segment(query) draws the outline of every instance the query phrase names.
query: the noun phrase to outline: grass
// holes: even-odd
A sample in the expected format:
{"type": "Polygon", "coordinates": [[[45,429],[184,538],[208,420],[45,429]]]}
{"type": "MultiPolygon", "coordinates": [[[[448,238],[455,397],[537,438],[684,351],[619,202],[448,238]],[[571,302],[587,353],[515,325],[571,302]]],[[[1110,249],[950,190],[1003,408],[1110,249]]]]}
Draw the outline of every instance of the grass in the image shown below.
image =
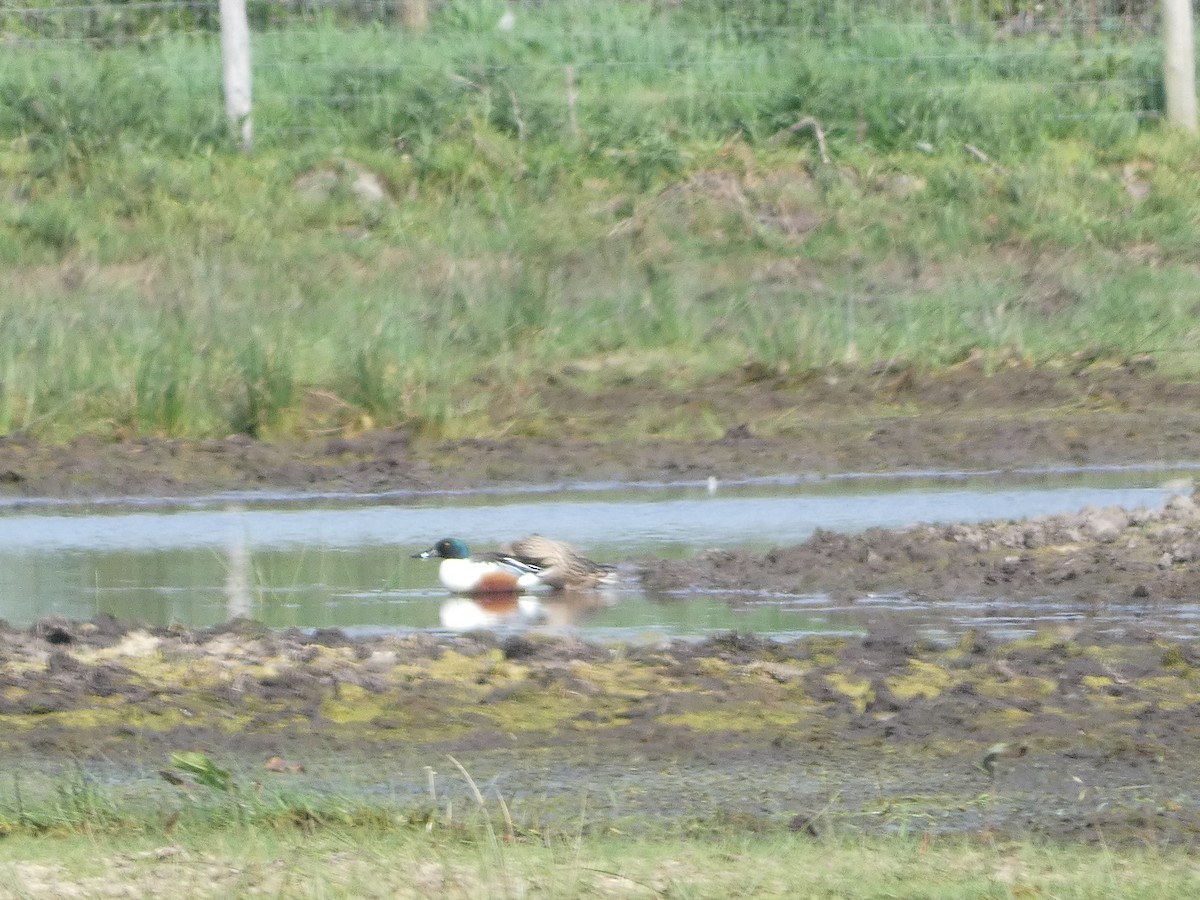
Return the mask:
{"type": "Polygon", "coordinates": [[[230,146],[221,117],[211,34],[166,36],[79,53],[75,45],[36,44],[0,59],[0,176],[13,198],[0,220],[0,429],[57,441],[81,434],[203,436],[239,432],[275,440],[399,423],[435,438],[547,432],[536,397],[549,379],[570,382],[586,395],[636,380],[686,389],[753,367],[795,373],[884,364],[947,367],[974,354],[1037,365],[1151,354],[1166,375],[1188,379],[1198,372],[1196,317],[1199,183],[1193,145],[1138,118],[1157,103],[1155,47],[1143,38],[1037,37],[1018,45],[978,31],[803,19],[791,4],[551,4],[522,10],[512,34],[494,30],[501,5],[447,2],[425,36],[326,21],[270,30],[255,39],[257,151],[247,158],[230,146]],[[805,114],[824,123],[834,163],[822,164],[807,134],[776,144],[770,137],[805,114]],[[563,66],[576,72],[577,101],[568,105],[563,66]],[[383,200],[363,194],[364,177],[382,188],[383,200]],[[991,164],[963,151],[964,142],[985,149],[991,164]]]}
{"type": "Polygon", "coordinates": [[[242,895],[357,897],[395,896],[621,896],[752,897],[786,896],[833,897],[959,896],[1152,897],[1193,893],[1200,878],[1186,848],[1084,846],[1014,841],[986,832],[971,835],[903,834],[884,838],[839,831],[835,821],[820,819],[821,835],[732,819],[699,832],[660,824],[634,836],[590,820],[583,798],[575,826],[515,825],[503,798],[483,794],[467,771],[452,760],[468,789],[463,810],[431,785],[431,797],[408,808],[386,802],[351,803],[329,794],[304,794],[244,783],[197,752],[175,755],[182,786],[175,796],[118,801],[80,768],[36,800],[21,800],[19,783],[5,804],[0,862],[14,896],[107,893],[117,886],[127,892],[196,897],[242,895]]]}
{"type": "Polygon", "coordinates": [[[1151,848],[1114,853],[1103,847],[1062,847],[960,838],[820,839],[788,834],[731,834],[717,838],[563,835],[494,844],[473,830],[428,833],[422,829],[335,826],[328,828],[194,830],[130,835],[97,845],[95,836],[8,837],[0,845],[0,863],[16,896],[40,896],[74,890],[90,895],[116,886],[151,894],[169,889],[174,896],[239,896],[265,892],[284,897],[429,897],[433,896],[662,897],[803,897],[977,897],[1149,898],[1195,892],[1198,877],[1186,851],[1151,848]]]}

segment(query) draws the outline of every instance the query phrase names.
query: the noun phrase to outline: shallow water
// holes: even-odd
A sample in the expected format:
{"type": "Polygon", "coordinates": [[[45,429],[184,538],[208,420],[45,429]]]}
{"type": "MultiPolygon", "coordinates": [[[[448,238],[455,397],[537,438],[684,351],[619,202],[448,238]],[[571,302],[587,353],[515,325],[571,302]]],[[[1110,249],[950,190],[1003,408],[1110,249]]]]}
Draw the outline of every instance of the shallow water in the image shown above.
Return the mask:
{"type": "MultiPolygon", "coordinates": [[[[684,558],[708,547],[764,549],[798,543],[818,528],[850,532],[873,526],[898,527],[923,522],[964,522],[1076,511],[1088,506],[1157,507],[1166,500],[1171,480],[1190,476],[1195,469],[1181,468],[945,476],[766,479],[733,484],[589,485],[568,489],[534,488],[493,493],[301,497],[249,495],[182,502],[139,499],[98,504],[24,503],[0,507],[0,616],[20,626],[52,613],[85,620],[101,613],[155,625],[207,626],[244,615],[276,627],[337,627],[357,632],[490,628],[574,633],[588,639],[650,640],[733,630],[785,637],[822,632],[858,632],[880,615],[900,615],[929,632],[951,634],[979,625],[1008,634],[1021,633],[1040,622],[1070,620],[1097,611],[1059,607],[1014,611],[965,601],[958,609],[943,603],[926,607],[902,597],[862,598],[852,604],[837,604],[825,597],[725,594],[649,597],[631,581],[607,593],[570,598],[525,598],[485,608],[440,590],[434,564],[409,557],[447,534],[464,537],[482,549],[533,530],[571,541],[601,562],[653,556],[684,558]]],[[[1157,606],[1153,615],[1173,632],[1200,633],[1191,611],[1157,606]]],[[[1126,622],[1145,611],[1128,605],[1104,614],[1126,622]]]]}

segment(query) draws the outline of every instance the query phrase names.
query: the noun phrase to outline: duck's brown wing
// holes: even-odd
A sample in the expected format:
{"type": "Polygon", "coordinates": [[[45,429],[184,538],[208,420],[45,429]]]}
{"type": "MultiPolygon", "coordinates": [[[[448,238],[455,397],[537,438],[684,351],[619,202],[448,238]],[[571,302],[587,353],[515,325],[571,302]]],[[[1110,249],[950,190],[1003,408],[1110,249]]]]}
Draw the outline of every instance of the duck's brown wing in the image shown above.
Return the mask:
{"type": "Polygon", "coordinates": [[[537,534],[532,534],[505,544],[501,551],[512,556],[547,567],[564,564],[576,558],[582,558],[576,549],[566,542],[550,538],[537,534]]]}
{"type": "Polygon", "coordinates": [[[611,577],[614,571],[612,567],[596,563],[580,554],[573,546],[563,541],[532,534],[509,543],[502,549],[512,556],[541,569],[540,576],[543,583],[561,589],[588,589],[611,577]]]}

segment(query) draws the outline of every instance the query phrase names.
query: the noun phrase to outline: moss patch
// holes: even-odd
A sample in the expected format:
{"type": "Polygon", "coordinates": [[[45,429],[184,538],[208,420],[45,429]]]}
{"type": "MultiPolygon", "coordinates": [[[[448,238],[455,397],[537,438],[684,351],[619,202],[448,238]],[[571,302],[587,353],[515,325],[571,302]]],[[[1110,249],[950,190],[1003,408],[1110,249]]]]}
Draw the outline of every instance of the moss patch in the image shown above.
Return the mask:
{"type": "Polygon", "coordinates": [[[937,664],[920,660],[911,660],[908,665],[906,674],[887,678],[887,684],[892,693],[901,700],[910,700],[916,697],[934,699],[954,681],[949,672],[937,664]]]}
{"type": "Polygon", "coordinates": [[[89,759],[154,771],[174,750],[203,748],[226,768],[255,771],[276,754],[326,768],[325,778],[410,783],[425,797],[424,765],[446,773],[445,753],[460,759],[480,784],[495,783],[519,816],[535,796],[546,815],[577,815],[581,790],[616,823],[633,807],[656,816],[695,815],[698,821],[757,802],[833,809],[864,827],[920,821],[922,828],[961,828],[1052,805],[1055,815],[1037,820],[1066,833],[1105,802],[1107,811],[1124,807],[1123,785],[1136,784],[1177,821],[1169,834],[1185,834],[1200,817],[1200,802],[1189,800],[1200,766],[1190,748],[1197,735],[1185,713],[1200,702],[1187,648],[1174,655],[1152,640],[1119,643],[1078,633],[1065,660],[1058,638],[944,648],[894,635],[781,644],[727,639],[624,652],[550,641],[523,646],[517,660],[486,637],[445,639],[387,637],[316,644],[302,634],[260,634],[241,642],[234,633],[155,634],[162,644],[155,652],[92,654],[86,640],[43,661],[51,651],[33,634],[0,630],[0,652],[18,664],[5,669],[3,755],[9,759],[89,759]],[[974,802],[995,780],[1006,799],[994,809],[974,802]],[[990,747],[1009,747],[982,765],[990,747]]]}

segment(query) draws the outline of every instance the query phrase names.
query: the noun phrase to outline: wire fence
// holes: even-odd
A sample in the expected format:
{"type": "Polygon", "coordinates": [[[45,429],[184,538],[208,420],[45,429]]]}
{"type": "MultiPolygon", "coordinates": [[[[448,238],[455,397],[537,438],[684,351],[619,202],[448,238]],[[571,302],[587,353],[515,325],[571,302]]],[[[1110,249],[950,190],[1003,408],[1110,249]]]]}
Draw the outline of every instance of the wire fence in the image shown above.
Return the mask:
{"type": "MultiPolygon", "coordinates": [[[[1031,120],[1054,130],[1077,120],[1121,128],[1163,112],[1158,5],[1144,0],[1062,0],[1033,4],[1002,0],[526,0],[433,0],[427,6],[427,28],[405,28],[414,0],[250,0],[256,134],[269,141],[296,142],[311,137],[404,140],[466,113],[525,136],[565,136],[614,127],[623,134],[660,124],[666,136],[700,128],[770,131],[800,114],[820,115],[831,130],[930,138],[954,123],[986,115],[1031,120]]],[[[135,99],[154,86],[153,107],[189,109],[188,122],[219,118],[222,96],[218,0],[16,3],[0,0],[0,100],[25,110],[37,99],[72,117],[69,93],[104,103],[100,89],[135,99]]],[[[30,115],[0,113],[0,132],[29,130],[30,115]]]]}
{"type": "MultiPolygon", "coordinates": [[[[561,6],[598,6],[620,4],[670,11],[686,7],[693,24],[711,29],[768,30],[790,29],[814,36],[881,20],[917,28],[988,29],[1000,36],[1142,31],[1154,30],[1158,20],[1157,4],[1151,0],[1055,0],[1033,3],[1010,0],[875,0],[865,3],[848,0],[509,0],[503,3],[474,0],[416,0],[436,20],[441,13],[451,9],[455,18],[526,13],[561,6]]],[[[80,40],[98,42],[140,41],[164,33],[214,34],[219,30],[218,0],[135,0],[106,2],[49,0],[44,3],[7,1],[0,3],[0,34],[9,46],[15,41],[80,40]]],[[[254,30],[285,29],[332,21],[343,26],[400,25],[405,18],[403,10],[415,0],[249,0],[246,7],[254,30]]]]}

